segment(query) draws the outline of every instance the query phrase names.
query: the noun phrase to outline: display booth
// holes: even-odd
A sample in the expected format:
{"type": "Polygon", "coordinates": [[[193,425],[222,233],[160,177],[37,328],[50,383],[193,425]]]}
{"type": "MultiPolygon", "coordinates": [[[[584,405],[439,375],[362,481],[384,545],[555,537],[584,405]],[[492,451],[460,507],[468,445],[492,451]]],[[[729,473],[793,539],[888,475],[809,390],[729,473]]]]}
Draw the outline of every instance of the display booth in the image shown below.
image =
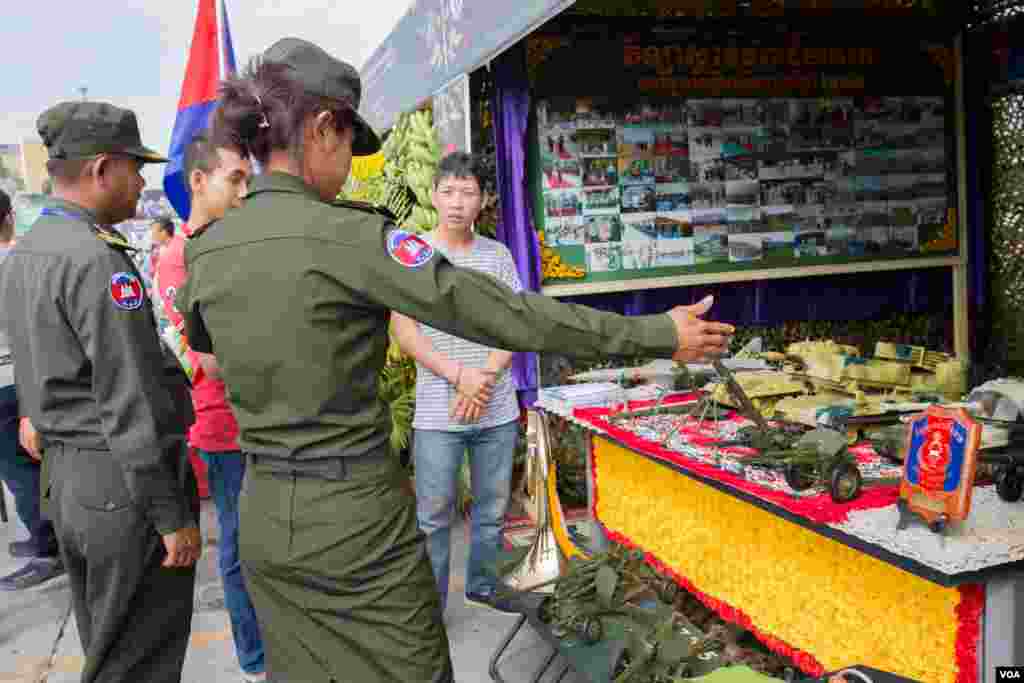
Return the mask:
{"type": "MultiPolygon", "coordinates": [[[[741,1],[670,0],[643,2],[535,0],[503,15],[483,2],[417,2],[364,68],[370,121],[382,128],[424,98],[440,92],[446,136],[461,136],[467,73],[486,69],[501,203],[498,236],[511,249],[525,287],[549,295],[630,314],[653,313],[716,293],[714,317],[741,325],[795,320],[872,318],[884,309],[943,311],[953,321],[950,350],[966,362],[983,332],[988,277],[986,252],[987,100],[991,41],[973,35],[1012,3],[889,2],[885,0],[741,1]],[[432,25],[413,37],[417,21],[432,25]]],[[[722,467],[693,425],[675,427],[678,443],[616,423],[605,406],[560,412],[589,433],[590,512],[609,538],[642,551],[649,565],[678,582],[727,621],[740,624],[811,677],[857,663],[923,683],[994,682],[996,666],[1024,662],[1024,634],[1017,622],[1024,546],[1016,531],[1024,518],[986,487],[976,490],[972,515],[955,536],[944,541],[922,526],[897,530],[897,482],[875,483],[853,502],[837,504],[820,488],[798,496],[775,481],[722,467]]],[[[527,394],[540,386],[535,358],[522,356],[513,367],[519,389],[527,394]]],[[[897,476],[868,446],[853,447],[860,468],[883,478],[897,476]]]]}
{"type": "MultiPolygon", "coordinates": [[[[713,441],[729,430],[751,424],[731,412],[701,426],[692,418],[619,422],[613,408],[595,407],[574,409],[568,418],[590,432],[591,512],[609,538],[644,551],[649,563],[681,584],[728,621],[747,627],[774,651],[791,658],[807,674],[816,676],[857,662],[913,680],[945,683],[994,680],[993,662],[1020,662],[1023,634],[1012,616],[1019,607],[1024,546],[1019,530],[1024,510],[998,499],[992,486],[976,489],[970,519],[950,538],[935,535],[922,524],[899,530],[897,509],[899,466],[889,465],[864,443],[852,448],[861,471],[887,482],[869,486],[852,502],[836,503],[825,486],[815,486],[796,495],[779,477],[748,467],[726,465],[713,441]]],[[[663,405],[692,401],[696,396],[679,395],[663,405]]],[[[652,402],[631,405],[636,412],[652,407],[652,402]]]]}

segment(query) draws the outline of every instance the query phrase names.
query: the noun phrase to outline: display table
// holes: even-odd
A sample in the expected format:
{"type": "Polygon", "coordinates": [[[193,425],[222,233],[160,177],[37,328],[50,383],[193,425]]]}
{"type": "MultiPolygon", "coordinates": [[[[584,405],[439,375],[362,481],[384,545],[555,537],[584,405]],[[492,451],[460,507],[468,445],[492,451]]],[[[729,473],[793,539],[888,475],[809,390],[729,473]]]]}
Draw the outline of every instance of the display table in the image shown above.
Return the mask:
{"type": "MultiPolygon", "coordinates": [[[[1015,622],[1017,607],[1023,608],[1024,505],[1000,502],[990,487],[977,488],[970,519],[963,525],[952,527],[945,542],[920,525],[896,531],[895,486],[874,486],[850,504],[837,505],[824,493],[799,498],[642,437],[610,421],[608,408],[574,409],[569,419],[593,432],[590,459],[593,514],[610,538],[645,551],[650,564],[673,578],[727,620],[745,626],[773,650],[792,658],[805,673],[815,676],[856,662],[924,683],[970,683],[995,680],[994,666],[1024,663],[1023,627],[1015,622]]],[[[676,397],[664,404],[693,399],[676,397]]]]}

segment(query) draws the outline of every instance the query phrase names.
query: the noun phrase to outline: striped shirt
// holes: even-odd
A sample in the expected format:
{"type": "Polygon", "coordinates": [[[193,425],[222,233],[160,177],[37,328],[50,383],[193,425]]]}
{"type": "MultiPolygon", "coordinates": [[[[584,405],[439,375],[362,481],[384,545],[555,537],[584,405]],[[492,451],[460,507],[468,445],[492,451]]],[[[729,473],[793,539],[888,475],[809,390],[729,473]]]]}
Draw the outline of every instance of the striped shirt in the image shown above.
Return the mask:
{"type": "MultiPolygon", "coordinates": [[[[455,386],[417,362],[416,405],[413,425],[417,430],[462,431],[500,426],[519,418],[519,412],[514,383],[509,370],[504,371],[499,377],[490,403],[478,422],[469,425],[453,422],[448,414],[456,395],[455,386]]],[[[434,239],[433,232],[422,236],[447,257],[454,265],[487,273],[519,293],[522,289],[512,256],[506,246],[494,240],[476,235],[469,249],[450,253],[434,239]]],[[[494,349],[447,334],[422,323],[417,323],[421,332],[429,339],[436,351],[466,367],[484,368],[489,355],[494,349]]]]}

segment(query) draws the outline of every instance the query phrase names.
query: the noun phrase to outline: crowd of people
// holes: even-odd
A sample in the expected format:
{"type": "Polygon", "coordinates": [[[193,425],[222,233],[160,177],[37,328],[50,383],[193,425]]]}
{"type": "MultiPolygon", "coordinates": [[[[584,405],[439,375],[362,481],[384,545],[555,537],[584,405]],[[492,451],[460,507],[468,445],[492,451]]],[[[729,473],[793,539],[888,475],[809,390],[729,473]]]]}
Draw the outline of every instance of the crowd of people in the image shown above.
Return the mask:
{"type": "Polygon", "coordinates": [[[196,562],[202,553],[196,484],[185,450],[194,446],[206,461],[220,529],[219,561],[237,654],[244,679],[289,682],[454,680],[443,616],[448,596],[450,530],[458,467],[468,451],[473,481],[472,534],[465,599],[472,604],[503,611],[515,608],[502,597],[495,561],[509,487],[519,411],[508,369],[514,351],[549,351],[589,358],[644,355],[696,361],[725,352],[733,329],[704,319],[711,299],[656,315],[627,318],[523,291],[507,248],[472,231],[482,203],[479,163],[466,154],[443,159],[432,192],[440,226],[425,237],[401,228],[386,211],[337,199],[354,156],[377,152],[380,139],[358,113],[361,85],[356,69],[307,41],[287,37],[271,46],[240,75],[224,82],[208,130],[189,143],[183,163],[192,201],[188,223],[179,230],[161,228],[153,292],[147,292],[123,237],[109,227],[133,215],[144,184],[141,165],[167,161],[142,144],[134,113],[106,103],[65,102],[46,110],[37,121],[55,191],[36,224],[12,246],[12,212],[0,196],[0,366],[5,426],[0,472],[32,537],[10,551],[31,558],[25,568],[0,581],[0,588],[17,590],[67,573],[85,661],[82,682],[180,682],[191,624],[196,562]],[[389,442],[390,414],[377,392],[390,333],[418,363],[415,438],[416,496],[389,442]],[[187,343],[172,351],[161,339],[150,296],[187,343]]]}

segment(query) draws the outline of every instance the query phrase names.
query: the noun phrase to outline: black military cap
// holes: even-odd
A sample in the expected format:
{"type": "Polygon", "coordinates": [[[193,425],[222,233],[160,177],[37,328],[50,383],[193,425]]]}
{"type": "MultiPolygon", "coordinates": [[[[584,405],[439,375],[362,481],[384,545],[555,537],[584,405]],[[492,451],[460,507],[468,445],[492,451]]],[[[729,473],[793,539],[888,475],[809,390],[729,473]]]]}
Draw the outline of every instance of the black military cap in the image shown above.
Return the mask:
{"type": "Polygon", "coordinates": [[[292,70],[292,77],[304,86],[307,91],[314,94],[347,102],[355,115],[355,135],[353,145],[353,155],[362,156],[376,153],[381,147],[379,138],[358,112],[361,95],[361,79],[355,68],[346,62],[336,59],[315,44],[301,39],[288,37],[279,40],[266,50],[262,56],[265,61],[288,65],[292,70]]]}
{"type": "Polygon", "coordinates": [[[133,111],[100,102],[71,101],[58,104],[44,111],[37,120],[37,129],[52,159],[82,159],[106,153],[117,153],[132,156],[149,163],[167,163],[166,158],[142,144],[136,117],[133,111]]]}

